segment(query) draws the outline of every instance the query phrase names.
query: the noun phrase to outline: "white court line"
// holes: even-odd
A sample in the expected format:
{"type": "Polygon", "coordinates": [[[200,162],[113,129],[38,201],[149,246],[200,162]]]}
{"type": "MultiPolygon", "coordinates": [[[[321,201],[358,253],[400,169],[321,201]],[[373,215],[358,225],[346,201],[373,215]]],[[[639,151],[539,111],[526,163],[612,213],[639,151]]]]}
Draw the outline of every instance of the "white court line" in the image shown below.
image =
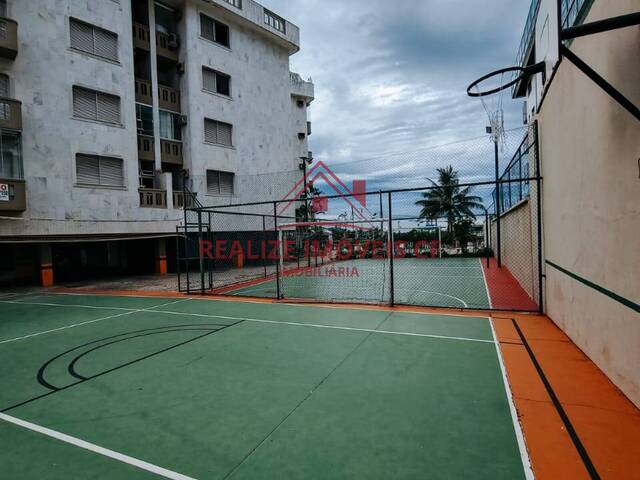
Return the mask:
{"type": "Polygon", "coordinates": [[[495,340],[489,340],[428,334],[379,330],[351,327],[325,325],[271,320],[248,318],[215,315],[191,313],[186,313],[156,310],[151,311],[164,314],[183,316],[185,315],[206,318],[214,318],[238,321],[243,321],[256,323],[273,324],[328,329],[362,332],[377,334],[406,336],[430,338],[450,340],[464,341],[482,343],[489,343],[493,344],[495,340]]]}
{"type": "Polygon", "coordinates": [[[478,259],[480,263],[480,267],[482,272],[482,276],[484,283],[489,304],[489,308],[492,309],[493,307],[490,293],[489,289],[484,270],[482,263],[482,259],[478,259]]]}
{"type": "MultiPolygon", "coordinates": [[[[120,317],[132,314],[138,312],[152,312],[155,310],[145,309],[129,309],[126,312],[79,323],[61,327],[49,330],[10,339],[0,341],[0,345],[52,333],[82,326],[95,323],[106,320],[120,317]]],[[[35,303],[34,305],[40,305],[62,307],[87,308],[94,309],[98,308],[109,309],[109,307],[102,307],[88,306],[72,305],[50,304],[43,304],[35,303]]],[[[149,308],[164,307],[189,300],[191,299],[183,299],[182,300],[174,301],[149,308]]],[[[31,303],[22,302],[0,301],[0,303],[8,303],[26,305],[32,305],[31,303]]],[[[125,310],[120,308],[117,310],[125,310]]]]}
{"type": "Polygon", "coordinates": [[[171,480],[195,480],[194,478],[163,468],[141,460],[113,451],[85,441],[42,426],[38,425],[4,414],[0,413],[0,420],[7,422],[75,446],[141,469],[171,480]]]}
{"type": "Polygon", "coordinates": [[[488,319],[490,324],[496,350],[501,373],[510,411],[516,437],[520,453],[525,476],[527,480],[534,480],[534,475],[523,432],[518,418],[518,414],[514,403],[503,359],[498,340],[492,320],[488,319]]]}
{"type": "MultiPolygon", "coordinates": [[[[376,330],[353,327],[338,326],[269,320],[208,314],[204,314],[158,310],[156,309],[162,307],[187,301],[192,299],[184,299],[144,309],[130,309],[129,311],[119,314],[73,325],[3,341],[0,341],[0,344],[7,343],[74,327],[94,323],[100,321],[140,312],[157,313],[178,316],[186,316],[202,318],[214,318],[228,320],[268,324],[277,324],[293,326],[363,332],[377,334],[419,337],[472,342],[483,343],[494,343],[494,340],[487,340],[470,338],[418,333],[376,330]]],[[[76,305],[48,304],[48,306],[82,308],[110,308],[108,307],[101,307],[76,305]]],[[[476,318],[485,318],[489,321],[489,317],[473,317],[476,318]]],[[[29,303],[19,302],[24,305],[30,305],[29,303]]],[[[10,303],[8,302],[0,301],[0,303],[10,303]]]]}

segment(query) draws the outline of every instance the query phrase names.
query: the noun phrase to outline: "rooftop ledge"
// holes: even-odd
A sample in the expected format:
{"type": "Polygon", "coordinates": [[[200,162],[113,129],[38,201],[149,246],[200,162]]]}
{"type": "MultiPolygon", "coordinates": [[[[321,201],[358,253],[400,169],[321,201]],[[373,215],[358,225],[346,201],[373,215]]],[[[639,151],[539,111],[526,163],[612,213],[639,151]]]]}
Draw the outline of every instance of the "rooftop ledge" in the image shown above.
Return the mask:
{"type": "Polygon", "coordinates": [[[231,13],[249,23],[251,26],[256,27],[261,31],[269,34],[280,41],[289,51],[291,55],[297,53],[300,49],[300,36],[299,27],[280,17],[260,4],[252,0],[193,0],[197,4],[214,6],[225,10],[225,13],[231,13]],[[281,20],[282,29],[278,29],[271,24],[280,25],[281,20]],[[269,16],[272,24],[267,23],[267,18],[265,14],[269,16]]]}

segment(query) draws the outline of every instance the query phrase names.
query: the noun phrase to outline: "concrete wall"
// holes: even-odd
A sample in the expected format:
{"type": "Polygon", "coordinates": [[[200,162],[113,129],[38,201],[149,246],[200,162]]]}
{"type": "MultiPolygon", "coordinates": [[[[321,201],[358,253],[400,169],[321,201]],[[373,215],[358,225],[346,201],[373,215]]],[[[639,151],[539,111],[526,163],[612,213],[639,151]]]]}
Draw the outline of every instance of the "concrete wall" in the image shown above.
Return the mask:
{"type": "MultiPolygon", "coordinates": [[[[564,58],[539,114],[542,169],[544,180],[543,192],[546,259],[583,278],[636,304],[640,304],[640,182],[639,178],[640,134],[639,122],[564,58]]],[[[546,266],[546,300],[548,314],[636,405],[640,406],[640,314],[603,293],[580,282],[551,266],[546,266]]],[[[640,103],[640,29],[635,27],[577,39],[570,48],[636,104],[640,103]]],[[[586,22],[637,11],[638,0],[619,0],[615,2],[595,1],[586,22]]]]}
{"type": "MultiPolygon", "coordinates": [[[[539,302],[538,288],[538,260],[537,223],[537,212],[534,198],[523,201],[505,213],[501,217],[501,242],[502,262],[530,297],[537,303],[539,302]]],[[[491,244],[497,255],[497,223],[495,219],[491,221],[491,244]]]]}

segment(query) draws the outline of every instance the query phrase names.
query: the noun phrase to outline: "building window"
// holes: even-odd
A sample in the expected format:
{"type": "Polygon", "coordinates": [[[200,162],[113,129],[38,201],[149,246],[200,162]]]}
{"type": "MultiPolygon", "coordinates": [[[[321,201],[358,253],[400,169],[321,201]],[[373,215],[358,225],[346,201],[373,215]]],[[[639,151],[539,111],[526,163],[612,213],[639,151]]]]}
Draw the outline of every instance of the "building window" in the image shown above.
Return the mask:
{"type": "Polygon", "coordinates": [[[264,8],[264,22],[276,30],[286,35],[286,24],[285,20],[272,12],[264,8]]]}
{"type": "Polygon", "coordinates": [[[231,96],[231,78],[230,76],[203,66],[202,68],[203,82],[203,89],[209,92],[215,93],[226,96],[231,96]]]}
{"type": "Polygon", "coordinates": [[[17,132],[2,130],[0,136],[0,177],[10,179],[22,179],[23,175],[21,134],[17,132]]]}
{"type": "Polygon", "coordinates": [[[233,126],[230,124],[205,118],[204,122],[205,138],[205,142],[208,143],[231,147],[233,145],[232,140],[232,134],[233,126]]]}
{"type": "Polygon", "coordinates": [[[219,171],[207,170],[207,194],[211,195],[232,196],[234,195],[234,174],[232,173],[219,171]]]}
{"type": "Polygon", "coordinates": [[[121,124],[120,97],[80,87],[73,86],[73,115],[76,117],[111,124],[121,124]]]}
{"type": "Polygon", "coordinates": [[[201,36],[204,38],[224,46],[226,47],[230,47],[230,31],[228,26],[209,17],[203,14],[200,15],[201,25],[201,36]]]}
{"type": "Polygon", "coordinates": [[[77,184],[91,186],[120,187],[124,187],[124,180],[123,163],[122,159],[110,157],[105,157],[92,155],[76,154],[76,170],[77,184]]]}
{"type": "Polygon", "coordinates": [[[152,107],[137,103],[136,108],[137,133],[143,135],[152,136],[154,135],[153,120],[153,111],[152,107]]]}
{"type": "Polygon", "coordinates": [[[161,110],[159,111],[160,117],[160,138],[176,141],[182,141],[181,134],[180,115],[165,111],[161,110]]]}
{"type": "Polygon", "coordinates": [[[71,47],[75,49],[113,61],[118,61],[118,36],[114,33],[72,18],[70,21],[70,27],[71,47]]]}
{"type": "Polygon", "coordinates": [[[7,17],[7,4],[6,0],[0,0],[0,17],[7,17]]]}

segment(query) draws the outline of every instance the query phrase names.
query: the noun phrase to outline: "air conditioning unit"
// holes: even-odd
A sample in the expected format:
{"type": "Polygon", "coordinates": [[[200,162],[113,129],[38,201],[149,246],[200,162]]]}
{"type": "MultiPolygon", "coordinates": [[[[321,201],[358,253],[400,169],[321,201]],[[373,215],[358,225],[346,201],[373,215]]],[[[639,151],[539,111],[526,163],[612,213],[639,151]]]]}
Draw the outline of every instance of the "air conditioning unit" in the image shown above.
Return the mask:
{"type": "Polygon", "coordinates": [[[169,35],[167,44],[170,49],[178,49],[179,47],[179,38],[177,34],[173,33],[169,35]]]}
{"type": "Polygon", "coordinates": [[[309,159],[313,159],[314,157],[313,158],[313,153],[312,151],[308,151],[307,158],[309,159]]]}
{"type": "Polygon", "coordinates": [[[181,75],[185,73],[185,64],[181,62],[180,62],[176,64],[176,69],[177,73],[181,75]]]}
{"type": "Polygon", "coordinates": [[[301,132],[297,134],[299,135],[298,136],[299,140],[304,140],[306,138],[306,134],[302,132],[301,132]]]}
{"type": "Polygon", "coordinates": [[[188,123],[188,117],[185,115],[181,115],[179,118],[179,125],[182,126],[186,126],[188,123]]]}

